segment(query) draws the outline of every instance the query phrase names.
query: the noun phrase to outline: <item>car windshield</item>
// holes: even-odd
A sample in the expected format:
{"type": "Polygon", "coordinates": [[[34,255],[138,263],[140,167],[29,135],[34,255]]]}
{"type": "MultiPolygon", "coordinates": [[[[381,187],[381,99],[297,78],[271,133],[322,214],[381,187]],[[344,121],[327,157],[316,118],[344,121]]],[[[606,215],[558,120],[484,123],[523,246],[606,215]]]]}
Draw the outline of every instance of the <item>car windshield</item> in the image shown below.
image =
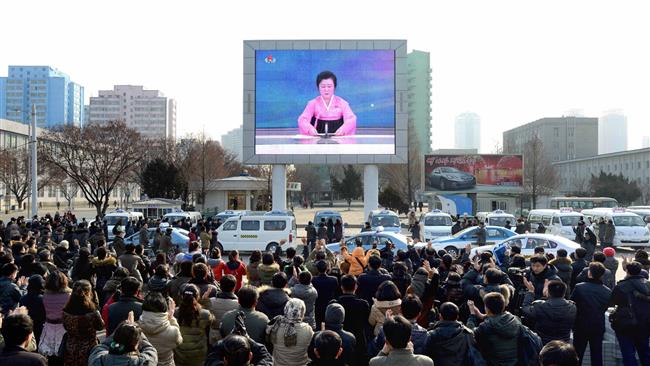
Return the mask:
{"type": "Polygon", "coordinates": [[[187,217],[183,215],[169,215],[164,217],[167,218],[169,222],[176,222],[181,220],[187,217]]]}
{"type": "Polygon", "coordinates": [[[431,216],[429,217],[425,217],[424,226],[453,226],[451,218],[444,216],[431,216]]]}
{"type": "Polygon", "coordinates": [[[106,223],[106,224],[111,226],[115,225],[120,221],[121,224],[124,225],[127,223],[128,219],[128,217],[126,216],[106,216],[104,219],[106,223]]]}
{"type": "Polygon", "coordinates": [[[470,227],[451,235],[455,238],[457,238],[461,236],[470,232],[472,232],[477,228],[475,227],[470,227]]]}
{"type": "Polygon", "coordinates": [[[489,220],[489,224],[493,226],[500,226],[505,227],[506,223],[506,221],[509,221],[511,225],[512,224],[514,220],[514,218],[506,217],[490,217],[489,220]]]}
{"type": "Polygon", "coordinates": [[[560,218],[561,224],[563,226],[577,226],[579,222],[581,217],[579,216],[566,216],[560,218]]]}
{"type": "Polygon", "coordinates": [[[386,216],[374,216],[372,219],[371,226],[374,227],[382,226],[385,227],[399,227],[400,225],[399,218],[396,216],[388,215],[386,216]]]}
{"type": "Polygon", "coordinates": [[[458,169],[449,167],[444,167],[446,168],[440,168],[440,172],[443,173],[457,173],[459,172],[458,169]]]}
{"type": "Polygon", "coordinates": [[[624,226],[628,227],[637,226],[645,226],[645,224],[642,219],[638,216],[614,216],[613,221],[615,226],[624,226]]]}
{"type": "Polygon", "coordinates": [[[341,221],[342,223],[342,219],[341,216],[333,215],[318,215],[316,219],[316,223],[320,223],[322,219],[324,219],[326,223],[331,219],[333,223],[336,223],[337,219],[341,221]]]}

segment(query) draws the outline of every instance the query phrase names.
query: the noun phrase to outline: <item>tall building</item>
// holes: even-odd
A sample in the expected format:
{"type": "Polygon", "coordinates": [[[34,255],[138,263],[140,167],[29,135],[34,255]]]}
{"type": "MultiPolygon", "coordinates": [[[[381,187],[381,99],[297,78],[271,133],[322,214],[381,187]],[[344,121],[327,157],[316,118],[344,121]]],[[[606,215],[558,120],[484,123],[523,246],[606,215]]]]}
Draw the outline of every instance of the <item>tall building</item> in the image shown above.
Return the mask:
{"type": "Polygon", "coordinates": [[[83,114],[84,88],[80,85],[71,81],[68,75],[49,66],[8,66],[8,77],[0,77],[0,118],[26,123],[31,121],[32,104],[35,106],[37,123],[39,127],[50,128],[63,124],[82,125],[84,118],[83,114]]]}
{"type": "Polygon", "coordinates": [[[153,139],[170,138],[176,139],[176,104],[174,100],[166,97],[159,90],[145,90],[143,86],[127,85],[117,85],[111,90],[100,90],[98,96],[90,98],[90,123],[106,123],[112,121],[124,121],[128,127],[132,128],[139,132],[143,138],[153,139]]]}
{"type": "Polygon", "coordinates": [[[430,54],[427,52],[414,50],[407,54],[407,58],[409,77],[408,94],[409,134],[408,139],[410,147],[416,141],[420,154],[430,153],[432,144],[431,139],[431,81],[430,54]]]}
{"type": "Polygon", "coordinates": [[[243,133],[242,135],[243,130],[242,126],[232,130],[225,134],[221,138],[221,143],[223,148],[233,153],[237,156],[237,160],[241,162],[243,157],[243,133]]]}
{"type": "Polygon", "coordinates": [[[627,119],[621,110],[614,109],[605,112],[599,119],[599,129],[598,150],[599,154],[605,154],[627,150],[627,119]]]}
{"type": "Polygon", "coordinates": [[[467,112],[457,116],[455,122],[455,149],[475,149],[480,151],[480,142],[481,130],[480,117],[475,113],[467,112]]]}
{"type": "Polygon", "coordinates": [[[642,139],[642,148],[650,148],[650,136],[643,136],[642,139]]]}
{"type": "Polygon", "coordinates": [[[544,149],[544,158],[548,161],[552,162],[590,157],[598,155],[598,119],[586,117],[557,117],[553,118],[543,118],[504,132],[503,137],[503,149],[505,154],[523,154],[527,143],[536,135],[542,142],[544,149]]]}
{"type": "Polygon", "coordinates": [[[90,111],[90,106],[88,105],[84,105],[84,109],[83,107],[84,112],[83,117],[84,115],[83,121],[83,125],[85,125],[89,123],[90,111]]]}

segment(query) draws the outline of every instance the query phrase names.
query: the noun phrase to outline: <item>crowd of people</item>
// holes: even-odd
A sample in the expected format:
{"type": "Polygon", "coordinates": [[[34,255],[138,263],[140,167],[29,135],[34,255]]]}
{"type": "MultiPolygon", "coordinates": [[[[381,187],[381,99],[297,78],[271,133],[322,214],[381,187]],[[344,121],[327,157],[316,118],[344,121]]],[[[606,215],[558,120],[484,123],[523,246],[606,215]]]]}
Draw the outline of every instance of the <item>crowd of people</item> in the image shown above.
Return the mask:
{"type": "Polygon", "coordinates": [[[650,365],[650,293],[648,252],[641,250],[619,262],[612,247],[599,248],[589,258],[587,247],[570,254],[560,249],[555,256],[537,247],[535,256],[526,259],[513,246],[498,266],[490,251],[470,259],[468,248],[458,257],[429,245],[396,251],[390,242],[365,249],[358,240],[351,249],[341,240],[341,254],[327,250],[328,232],[319,227],[302,256],[292,247],[276,253],[253,251],[245,264],[236,250],[221,254],[213,233],[216,222],[198,221],[186,252],[179,252],[165,239],[166,225],[157,220],[116,225],[114,242],[107,243],[106,225],[98,218],[89,224],[70,213],[27,220],[18,217],[0,225],[0,298],[1,365],[230,365],[315,365],[437,365],[580,365],[589,344],[591,365],[603,365],[602,351],[607,318],[615,332],[624,365],[650,365]],[[151,258],[146,255],[145,232],[151,225],[161,230],[151,258]],[[134,233],[142,230],[144,245],[123,244],[127,224],[134,233]],[[616,282],[616,271],[625,271],[625,278],[616,282]]]}

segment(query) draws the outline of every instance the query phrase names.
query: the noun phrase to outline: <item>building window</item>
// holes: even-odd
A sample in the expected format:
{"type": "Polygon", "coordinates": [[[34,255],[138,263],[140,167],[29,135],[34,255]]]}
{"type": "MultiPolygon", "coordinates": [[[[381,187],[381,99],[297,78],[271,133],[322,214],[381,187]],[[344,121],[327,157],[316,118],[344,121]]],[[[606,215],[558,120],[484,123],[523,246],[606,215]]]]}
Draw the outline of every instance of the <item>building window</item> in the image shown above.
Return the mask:
{"type": "Polygon", "coordinates": [[[637,162],[637,169],[641,169],[641,162],[637,162]]]}
{"type": "Polygon", "coordinates": [[[568,135],[569,137],[573,137],[574,135],[574,129],[575,128],[572,127],[568,128],[568,135]]]}
{"type": "Polygon", "coordinates": [[[554,127],[554,135],[555,137],[559,137],[559,129],[558,127],[554,127]]]}

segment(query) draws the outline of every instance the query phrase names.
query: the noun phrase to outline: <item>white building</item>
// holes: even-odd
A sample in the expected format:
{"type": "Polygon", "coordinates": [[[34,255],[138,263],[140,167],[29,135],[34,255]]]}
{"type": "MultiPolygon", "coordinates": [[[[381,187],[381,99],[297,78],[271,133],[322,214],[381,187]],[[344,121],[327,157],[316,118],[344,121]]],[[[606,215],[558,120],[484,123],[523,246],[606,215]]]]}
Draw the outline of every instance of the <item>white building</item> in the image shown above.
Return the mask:
{"type": "Polygon", "coordinates": [[[117,120],[123,121],[130,127],[136,130],[145,138],[154,139],[169,138],[176,139],[176,102],[172,99],[165,97],[159,90],[144,90],[143,86],[127,85],[116,85],[113,90],[107,90],[99,91],[99,96],[90,98],[90,123],[104,123],[117,120]]]}
{"type": "Polygon", "coordinates": [[[225,134],[221,138],[221,143],[224,149],[225,149],[236,155],[238,161],[242,162],[243,153],[243,149],[242,145],[243,141],[243,130],[242,126],[232,130],[225,134]]]}
{"type": "Polygon", "coordinates": [[[475,149],[480,151],[480,116],[474,113],[469,112],[458,115],[456,118],[455,125],[455,143],[454,147],[457,149],[475,149]]]}
{"type": "Polygon", "coordinates": [[[643,136],[642,139],[642,148],[650,148],[650,136],[643,136]]]}
{"type": "Polygon", "coordinates": [[[627,150],[627,119],[621,110],[610,110],[605,112],[599,119],[598,142],[598,154],[605,154],[627,150]]]}

